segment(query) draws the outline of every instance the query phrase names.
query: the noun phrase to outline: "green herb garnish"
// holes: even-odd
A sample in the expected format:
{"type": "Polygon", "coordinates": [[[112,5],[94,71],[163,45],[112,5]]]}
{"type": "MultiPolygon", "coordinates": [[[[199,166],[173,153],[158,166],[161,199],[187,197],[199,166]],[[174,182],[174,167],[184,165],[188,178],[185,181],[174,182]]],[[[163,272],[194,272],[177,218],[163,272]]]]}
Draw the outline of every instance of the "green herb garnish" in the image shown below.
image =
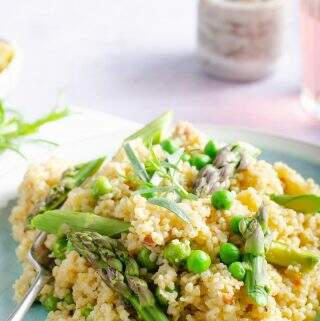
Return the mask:
{"type": "MultiPolygon", "coordinates": [[[[158,158],[152,147],[150,148],[151,159],[147,161],[145,165],[147,170],[150,172],[154,172],[154,174],[163,179],[168,180],[175,191],[181,199],[193,199],[197,197],[185,190],[185,188],[177,181],[176,174],[178,170],[178,165],[181,160],[184,150],[180,149],[172,155],[168,154],[166,160],[162,161],[158,158]]],[[[153,176],[151,179],[152,180],[153,176]]]]}
{"type": "Polygon", "coordinates": [[[142,139],[144,143],[150,142],[150,141],[154,144],[160,143],[160,142],[163,138],[164,134],[171,122],[173,117],[173,113],[170,111],[161,115],[148,124],[146,125],[141,129],[136,132],[125,139],[125,143],[129,141],[131,141],[135,139],[140,138],[142,139]]]}
{"type": "MultiPolygon", "coordinates": [[[[66,117],[70,114],[69,109],[65,108],[61,110],[56,109],[44,116],[33,122],[26,122],[20,114],[14,111],[10,110],[5,107],[4,102],[0,100],[0,154],[7,150],[11,150],[15,152],[21,156],[25,158],[25,156],[21,153],[20,148],[22,142],[22,138],[37,133],[42,126],[48,123],[56,121],[66,117]]],[[[27,141],[33,143],[44,143],[57,145],[53,142],[41,139],[34,139],[27,141]]]]}
{"type": "Polygon", "coordinates": [[[169,186],[163,186],[157,187],[149,186],[151,187],[143,186],[141,187],[143,188],[139,188],[136,193],[139,194],[155,193],[165,193],[174,192],[174,188],[173,188],[169,186]]]}
{"type": "Polygon", "coordinates": [[[128,142],[124,146],[125,151],[129,160],[130,161],[135,173],[135,179],[140,187],[136,192],[146,197],[150,203],[165,208],[174,213],[184,221],[189,222],[189,219],[186,213],[180,208],[178,204],[164,197],[169,193],[173,192],[177,193],[181,198],[192,198],[193,195],[189,193],[179,184],[175,178],[175,173],[177,169],[177,165],[180,160],[182,154],[180,151],[175,155],[170,155],[166,161],[160,161],[152,148],[150,151],[151,155],[151,160],[149,160],[145,166],[141,163],[128,142]],[[167,179],[171,182],[171,186],[155,186],[152,182],[152,178],[156,175],[161,179],[167,179]],[[149,172],[151,168],[154,173],[151,179],[147,173],[146,168],[149,172]]]}
{"type": "Polygon", "coordinates": [[[135,175],[133,179],[139,186],[137,193],[147,198],[150,203],[165,208],[174,213],[181,219],[186,222],[190,221],[189,217],[180,207],[177,203],[167,198],[168,193],[174,193],[180,199],[196,199],[197,197],[186,190],[178,181],[176,177],[178,170],[178,165],[183,155],[183,149],[179,149],[172,154],[166,153],[166,160],[160,160],[154,151],[153,144],[161,142],[162,137],[172,118],[172,112],[167,112],[147,125],[143,128],[126,139],[123,146],[129,160],[133,168],[135,175]],[[137,138],[141,138],[148,148],[151,156],[149,160],[142,164],[128,142],[137,138]],[[169,183],[168,187],[159,185],[165,180],[169,183]]]}
{"type": "Polygon", "coordinates": [[[189,217],[185,212],[177,203],[170,200],[166,198],[160,197],[156,197],[148,200],[151,204],[156,205],[160,207],[166,208],[168,210],[174,213],[185,222],[190,222],[190,218],[189,217]]]}
{"type": "Polygon", "coordinates": [[[149,181],[149,177],[143,164],[142,165],[135,153],[128,142],[124,145],[124,149],[129,160],[130,161],[135,173],[142,181],[147,182],[149,181]]]}

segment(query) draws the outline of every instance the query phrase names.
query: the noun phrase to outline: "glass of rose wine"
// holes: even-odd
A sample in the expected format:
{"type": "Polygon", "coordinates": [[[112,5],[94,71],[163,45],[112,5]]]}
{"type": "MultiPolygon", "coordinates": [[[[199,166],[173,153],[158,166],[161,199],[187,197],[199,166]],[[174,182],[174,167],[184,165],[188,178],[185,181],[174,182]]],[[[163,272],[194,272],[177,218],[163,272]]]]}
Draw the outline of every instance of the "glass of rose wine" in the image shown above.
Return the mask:
{"type": "Polygon", "coordinates": [[[302,57],[302,84],[301,101],[304,108],[308,111],[319,117],[320,117],[320,0],[300,0],[301,22],[301,35],[302,57]]]}

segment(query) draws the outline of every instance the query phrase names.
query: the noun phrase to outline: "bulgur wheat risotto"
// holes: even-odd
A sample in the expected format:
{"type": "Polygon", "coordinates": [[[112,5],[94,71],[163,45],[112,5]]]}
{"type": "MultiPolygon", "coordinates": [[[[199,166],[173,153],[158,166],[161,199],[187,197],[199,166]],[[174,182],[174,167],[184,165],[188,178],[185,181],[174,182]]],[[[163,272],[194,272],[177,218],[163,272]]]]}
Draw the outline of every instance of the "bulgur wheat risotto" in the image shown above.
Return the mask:
{"type": "Polygon", "coordinates": [[[249,144],[237,143],[224,145],[204,137],[190,123],[180,122],[172,129],[163,128],[161,134],[149,130],[155,126],[154,121],[146,135],[139,133],[126,140],[115,155],[76,184],[64,184],[64,199],[53,207],[46,207],[49,195],[58,191],[64,178],[73,177],[67,170],[74,167],[61,160],[51,159],[43,164],[34,165],[29,168],[19,189],[19,199],[10,216],[13,236],[19,243],[16,253],[23,266],[23,273],[14,285],[16,301],[22,300],[36,274],[26,257],[38,229],[48,233],[45,245],[50,251],[54,266],[52,270],[53,277],[40,293],[39,300],[48,310],[47,321],[81,321],[174,320],[203,321],[314,320],[320,307],[320,267],[318,263],[320,230],[319,202],[320,188],[312,179],[305,179],[293,169],[280,162],[273,164],[258,159],[258,151],[249,144]],[[68,214],[80,217],[80,213],[115,219],[109,222],[103,220],[103,224],[121,224],[120,231],[112,233],[100,226],[83,226],[80,230],[64,219],[68,214]],[[47,223],[54,215],[63,221],[54,233],[39,221],[46,216],[47,223]],[[144,300],[154,308],[155,313],[144,313],[144,300]],[[138,271],[128,273],[131,262],[138,271]],[[106,250],[101,244],[108,241],[111,247],[106,250]],[[129,297],[123,294],[122,287],[131,293],[129,297]],[[143,287],[148,292],[139,292],[143,287]],[[114,282],[115,275],[120,279],[114,282]],[[231,268],[233,262],[239,262],[231,268]]]}

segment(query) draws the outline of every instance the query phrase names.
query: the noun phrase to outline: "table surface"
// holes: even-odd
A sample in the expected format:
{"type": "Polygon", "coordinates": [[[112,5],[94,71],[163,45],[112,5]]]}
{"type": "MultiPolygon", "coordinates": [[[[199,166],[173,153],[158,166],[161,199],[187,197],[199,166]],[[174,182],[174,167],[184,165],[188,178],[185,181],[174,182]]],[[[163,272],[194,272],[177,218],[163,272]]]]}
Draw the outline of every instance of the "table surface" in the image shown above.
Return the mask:
{"type": "Polygon", "coordinates": [[[199,123],[221,124],[248,128],[275,133],[317,143],[320,137],[320,122],[305,114],[299,105],[299,72],[297,0],[294,1],[290,14],[286,50],[283,60],[276,73],[267,80],[246,84],[223,82],[208,77],[202,72],[196,57],[196,16],[197,2],[189,0],[123,0],[119,1],[103,0],[71,0],[39,1],[3,0],[1,4],[0,19],[0,36],[15,40],[24,52],[24,63],[19,83],[11,96],[11,102],[32,117],[48,111],[62,93],[67,103],[91,107],[136,121],[143,122],[168,109],[174,109],[177,119],[184,119],[199,123]]]}

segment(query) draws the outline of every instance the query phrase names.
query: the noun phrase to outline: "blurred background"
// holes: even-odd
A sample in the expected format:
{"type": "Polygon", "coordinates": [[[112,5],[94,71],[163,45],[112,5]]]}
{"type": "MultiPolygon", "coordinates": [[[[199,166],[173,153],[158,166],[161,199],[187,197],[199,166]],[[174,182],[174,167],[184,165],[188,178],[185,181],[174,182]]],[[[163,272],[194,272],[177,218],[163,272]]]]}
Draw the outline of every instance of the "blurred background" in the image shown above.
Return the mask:
{"type": "Polygon", "coordinates": [[[55,103],[57,97],[61,93],[68,104],[90,107],[132,120],[143,122],[168,109],[173,109],[176,113],[176,118],[189,120],[198,123],[206,123],[249,128],[280,134],[318,143],[320,136],[320,126],[318,121],[307,114],[301,108],[299,98],[300,83],[299,26],[298,0],[291,0],[285,27],[286,34],[284,54],[275,73],[268,78],[255,82],[243,83],[222,81],[208,76],[202,69],[196,57],[197,1],[185,0],[122,0],[118,1],[102,0],[69,0],[41,1],[3,0],[0,13],[0,37],[15,41],[23,53],[23,67],[19,81],[10,98],[19,109],[25,111],[28,116],[32,117],[49,110],[55,103]]]}

